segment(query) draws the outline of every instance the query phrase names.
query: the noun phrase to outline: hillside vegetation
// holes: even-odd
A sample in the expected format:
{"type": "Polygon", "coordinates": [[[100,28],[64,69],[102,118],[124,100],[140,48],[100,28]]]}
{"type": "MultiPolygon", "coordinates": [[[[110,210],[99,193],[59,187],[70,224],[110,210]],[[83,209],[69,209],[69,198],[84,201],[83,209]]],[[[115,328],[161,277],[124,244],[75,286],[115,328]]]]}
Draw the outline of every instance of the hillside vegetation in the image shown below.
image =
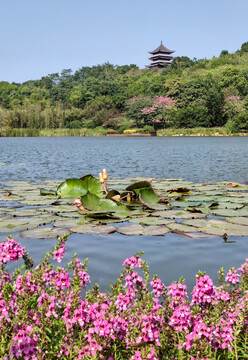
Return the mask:
{"type": "Polygon", "coordinates": [[[248,42],[242,44],[241,49],[231,54],[224,49],[219,56],[211,59],[192,60],[187,57],[176,57],[170,66],[160,69],[147,69],[141,70],[134,64],[121,66],[117,66],[107,63],[90,67],[83,67],[73,73],[71,69],[65,69],[58,73],[50,74],[38,80],[31,80],[21,84],[4,82],[0,82],[0,133],[12,129],[77,129],[81,128],[98,130],[99,126],[110,132],[122,132],[127,129],[136,128],[146,131],[171,128],[220,127],[224,126],[229,132],[248,131],[248,42]]]}

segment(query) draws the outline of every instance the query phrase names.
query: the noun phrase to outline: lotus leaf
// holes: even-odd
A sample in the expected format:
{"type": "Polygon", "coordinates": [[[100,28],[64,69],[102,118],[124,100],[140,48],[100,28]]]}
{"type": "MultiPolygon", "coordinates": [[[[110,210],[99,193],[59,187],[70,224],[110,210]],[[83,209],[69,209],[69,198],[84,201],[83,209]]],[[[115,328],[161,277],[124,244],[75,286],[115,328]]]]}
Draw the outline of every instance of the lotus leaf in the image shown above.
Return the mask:
{"type": "Polygon", "coordinates": [[[174,193],[180,193],[187,194],[191,194],[191,190],[190,189],[185,187],[182,187],[178,186],[180,187],[175,187],[171,189],[168,189],[167,192],[174,193]]]}
{"type": "Polygon", "coordinates": [[[127,191],[133,191],[138,195],[140,189],[145,188],[150,188],[152,187],[151,182],[147,181],[141,181],[134,183],[130,185],[127,187],[126,188],[127,191]]]}
{"type": "Polygon", "coordinates": [[[40,195],[43,196],[48,196],[48,195],[52,196],[56,196],[56,191],[42,188],[40,188],[40,195]]]}
{"type": "Polygon", "coordinates": [[[221,203],[218,205],[218,209],[232,209],[237,210],[235,209],[240,209],[245,206],[243,205],[245,204],[239,204],[232,202],[223,202],[225,203],[221,203]]]}
{"type": "Polygon", "coordinates": [[[10,233],[17,232],[29,229],[32,229],[37,227],[41,225],[44,225],[51,222],[51,218],[1,218],[0,221],[0,233],[10,233]]]}
{"type": "Polygon", "coordinates": [[[109,200],[114,199],[112,198],[121,194],[116,190],[110,190],[106,196],[105,198],[107,199],[111,199],[109,200]]]}
{"type": "Polygon", "coordinates": [[[131,218],[130,217],[129,222],[134,223],[136,223],[144,225],[165,225],[173,223],[175,221],[166,219],[156,217],[148,216],[142,216],[144,217],[139,217],[131,218]]]}
{"type": "Polygon", "coordinates": [[[68,219],[70,218],[63,220],[56,220],[53,224],[54,227],[65,228],[70,228],[75,226],[84,225],[85,223],[85,221],[77,219],[68,219]]]}
{"type": "Polygon", "coordinates": [[[139,199],[142,204],[151,209],[160,210],[158,209],[164,210],[166,205],[158,204],[159,200],[160,202],[160,197],[156,194],[152,188],[141,188],[139,192],[139,199]]]}
{"type": "Polygon", "coordinates": [[[112,233],[116,231],[116,228],[112,226],[106,225],[94,225],[89,224],[85,225],[80,225],[75,227],[71,227],[69,230],[74,233],[79,233],[83,234],[88,233],[102,234],[106,233],[108,234],[112,233]]]}
{"type": "Polygon", "coordinates": [[[199,231],[198,229],[192,226],[187,225],[180,223],[171,223],[167,225],[168,228],[173,231],[174,230],[182,232],[195,232],[199,231]]]}
{"type": "Polygon", "coordinates": [[[232,217],[230,218],[226,218],[226,221],[229,222],[236,224],[248,226],[248,217],[232,217]]]}
{"type": "Polygon", "coordinates": [[[29,230],[21,232],[20,236],[23,238],[33,238],[38,239],[57,238],[58,236],[62,236],[69,233],[70,232],[66,229],[56,229],[49,227],[43,227],[41,228],[35,229],[33,230],[29,230]]]}
{"type": "Polygon", "coordinates": [[[206,226],[207,224],[207,220],[203,219],[191,219],[187,220],[183,220],[182,223],[183,224],[199,228],[202,227],[206,226]]]}
{"type": "Polygon", "coordinates": [[[248,206],[245,206],[240,209],[233,210],[231,209],[217,209],[211,210],[211,213],[218,216],[228,217],[237,216],[239,217],[248,216],[248,206]]]}
{"type": "Polygon", "coordinates": [[[134,225],[127,225],[121,226],[117,228],[117,232],[118,232],[124,235],[141,235],[143,232],[143,228],[140,224],[136,224],[134,225]]]}
{"type": "Polygon", "coordinates": [[[88,194],[81,197],[81,202],[84,208],[85,208],[92,211],[98,211],[102,212],[109,211],[115,211],[118,205],[113,201],[108,199],[105,199],[101,200],[97,195],[88,193],[88,194]]]}
{"type": "Polygon", "coordinates": [[[166,211],[158,211],[151,214],[153,216],[157,216],[165,218],[176,219],[182,219],[193,218],[191,219],[198,218],[202,218],[206,217],[206,214],[198,213],[192,213],[182,210],[183,211],[175,210],[168,210],[166,211]]]}
{"type": "MultiPolygon", "coordinates": [[[[81,177],[81,181],[83,182],[83,187],[87,190],[87,194],[88,193],[94,194],[100,197],[104,196],[103,195],[102,187],[101,185],[95,177],[90,174],[88,175],[84,175],[86,176],[81,177]]],[[[85,194],[81,194],[82,197],[85,194]]]]}
{"type": "Polygon", "coordinates": [[[151,236],[161,236],[171,231],[168,228],[159,226],[146,226],[148,227],[144,227],[143,230],[142,235],[151,236]]]}
{"type": "Polygon", "coordinates": [[[83,185],[85,185],[83,181],[80,179],[67,179],[59,185],[56,192],[58,196],[75,197],[79,197],[87,194],[87,188],[83,185]]]}
{"type": "Polygon", "coordinates": [[[139,235],[156,236],[160,236],[165,234],[169,232],[170,230],[165,227],[155,226],[150,226],[144,227],[140,225],[135,225],[129,225],[119,226],[121,227],[117,228],[117,232],[118,232],[124,235],[139,235]]]}

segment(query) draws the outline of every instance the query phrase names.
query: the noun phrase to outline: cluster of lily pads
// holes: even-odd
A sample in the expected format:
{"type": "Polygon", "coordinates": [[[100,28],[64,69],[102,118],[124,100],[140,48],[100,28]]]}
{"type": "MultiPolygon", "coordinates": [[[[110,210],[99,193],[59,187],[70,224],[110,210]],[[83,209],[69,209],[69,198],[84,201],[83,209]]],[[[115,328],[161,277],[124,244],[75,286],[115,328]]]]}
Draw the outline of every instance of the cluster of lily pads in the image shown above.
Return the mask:
{"type": "Polygon", "coordinates": [[[39,238],[55,237],[67,233],[109,233],[118,232],[124,235],[163,235],[169,232],[175,232],[190,237],[201,237],[222,236],[225,240],[230,236],[248,236],[248,186],[236,183],[224,182],[197,184],[179,179],[149,179],[138,178],[124,179],[119,178],[107,179],[107,174],[99,180],[90,174],[78,179],[68,179],[62,182],[56,181],[46,181],[40,184],[25,182],[8,182],[0,186],[0,233],[12,233],[20,231],[22,237],[39,238]]]}

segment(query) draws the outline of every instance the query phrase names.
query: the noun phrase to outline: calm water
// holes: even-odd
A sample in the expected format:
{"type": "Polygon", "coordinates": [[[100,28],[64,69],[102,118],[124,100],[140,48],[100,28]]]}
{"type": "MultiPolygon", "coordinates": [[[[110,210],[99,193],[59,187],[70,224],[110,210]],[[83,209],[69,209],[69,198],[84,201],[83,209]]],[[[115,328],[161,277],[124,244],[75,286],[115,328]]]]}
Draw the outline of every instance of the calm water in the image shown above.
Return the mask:
{"type": "Polygon", "coordinates": [[[200,182],[226,180],[243,182],[248,180],[248,164],[247,159],[248,137],[200,137],[144,138],[74,138],[0,138],[0,162],[6,166],[0,166],[0,181],[11,179],[19,180],[62,179],[73,176],[78,177],[90,172],[96,176],[101,169],[106,167],[111,176],[131,177],[135,176],[165,178],[182,178],[196,182],[200,182]]]}
{"type": "MultiPolygon", "coordinates": [[[[76,138],[0,138],[0,181],[17,180],[25,180],[38,181],[42,179],[63,179],[71,177],[79,177],[87,173],[97,174],[102,168],[107,167],[110,176],[133,177],[181,178],[195,182],[220,181],[224,180],[242,182],[248,182],[248,164],[247,159],[248,137],[211,137],[207,138],[191,137],[183,138],[179,137],[167,138],[76,138]]],[[[75,251],[81,259],[89,257],[88,267],[92,282],[97,281],[103,289],[108,287],[109,281],[114,282],[121,269],[121,264],[125,258],[143,250],[152,274],[157,273],[166,284],[185,276],[188,286],[192,288],[194,281],[194,276],[199,269],[207,271],[216,281],[218,269],[223,266],[227,269],[232,266],[239,266],[248,255],[248,237],[231,238],[235,242],[227,245],[221,238],[203,239],[191,239],[174,234],[168,234],[163,237],[135,236],[130,237],[117,234],[102,236],[72,234],[69,238],[67,246],[66,262],[75,251]]],[[[20,239],[16,234],[15,239],[20,240],[31,253],[37,262],[41,255],[54,245],[54,240],[30,240],[20,239]]],[[[5,237],[0,235],[0,241],[5,237]]]]}

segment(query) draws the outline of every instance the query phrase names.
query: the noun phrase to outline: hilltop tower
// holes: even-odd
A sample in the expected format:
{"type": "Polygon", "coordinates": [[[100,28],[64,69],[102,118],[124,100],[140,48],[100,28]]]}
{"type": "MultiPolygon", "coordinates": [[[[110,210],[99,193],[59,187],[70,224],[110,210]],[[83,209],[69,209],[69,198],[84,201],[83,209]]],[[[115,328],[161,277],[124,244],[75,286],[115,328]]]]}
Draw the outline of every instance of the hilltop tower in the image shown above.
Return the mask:
{"type": "Polygon", "coordinates": [[[173,59],[173,57],[174,56],[170,55],[176,51],[170,50],[163,45],[162,41],[161,40],[161,44],[154,50],[147,53],[152,54],[152,56],[148,59],[151,60],[151,64],[146,66],[148,68],[157,67],[162,68],[160,67],[164,67],[165,64],[170,64],[173,59]]]}

